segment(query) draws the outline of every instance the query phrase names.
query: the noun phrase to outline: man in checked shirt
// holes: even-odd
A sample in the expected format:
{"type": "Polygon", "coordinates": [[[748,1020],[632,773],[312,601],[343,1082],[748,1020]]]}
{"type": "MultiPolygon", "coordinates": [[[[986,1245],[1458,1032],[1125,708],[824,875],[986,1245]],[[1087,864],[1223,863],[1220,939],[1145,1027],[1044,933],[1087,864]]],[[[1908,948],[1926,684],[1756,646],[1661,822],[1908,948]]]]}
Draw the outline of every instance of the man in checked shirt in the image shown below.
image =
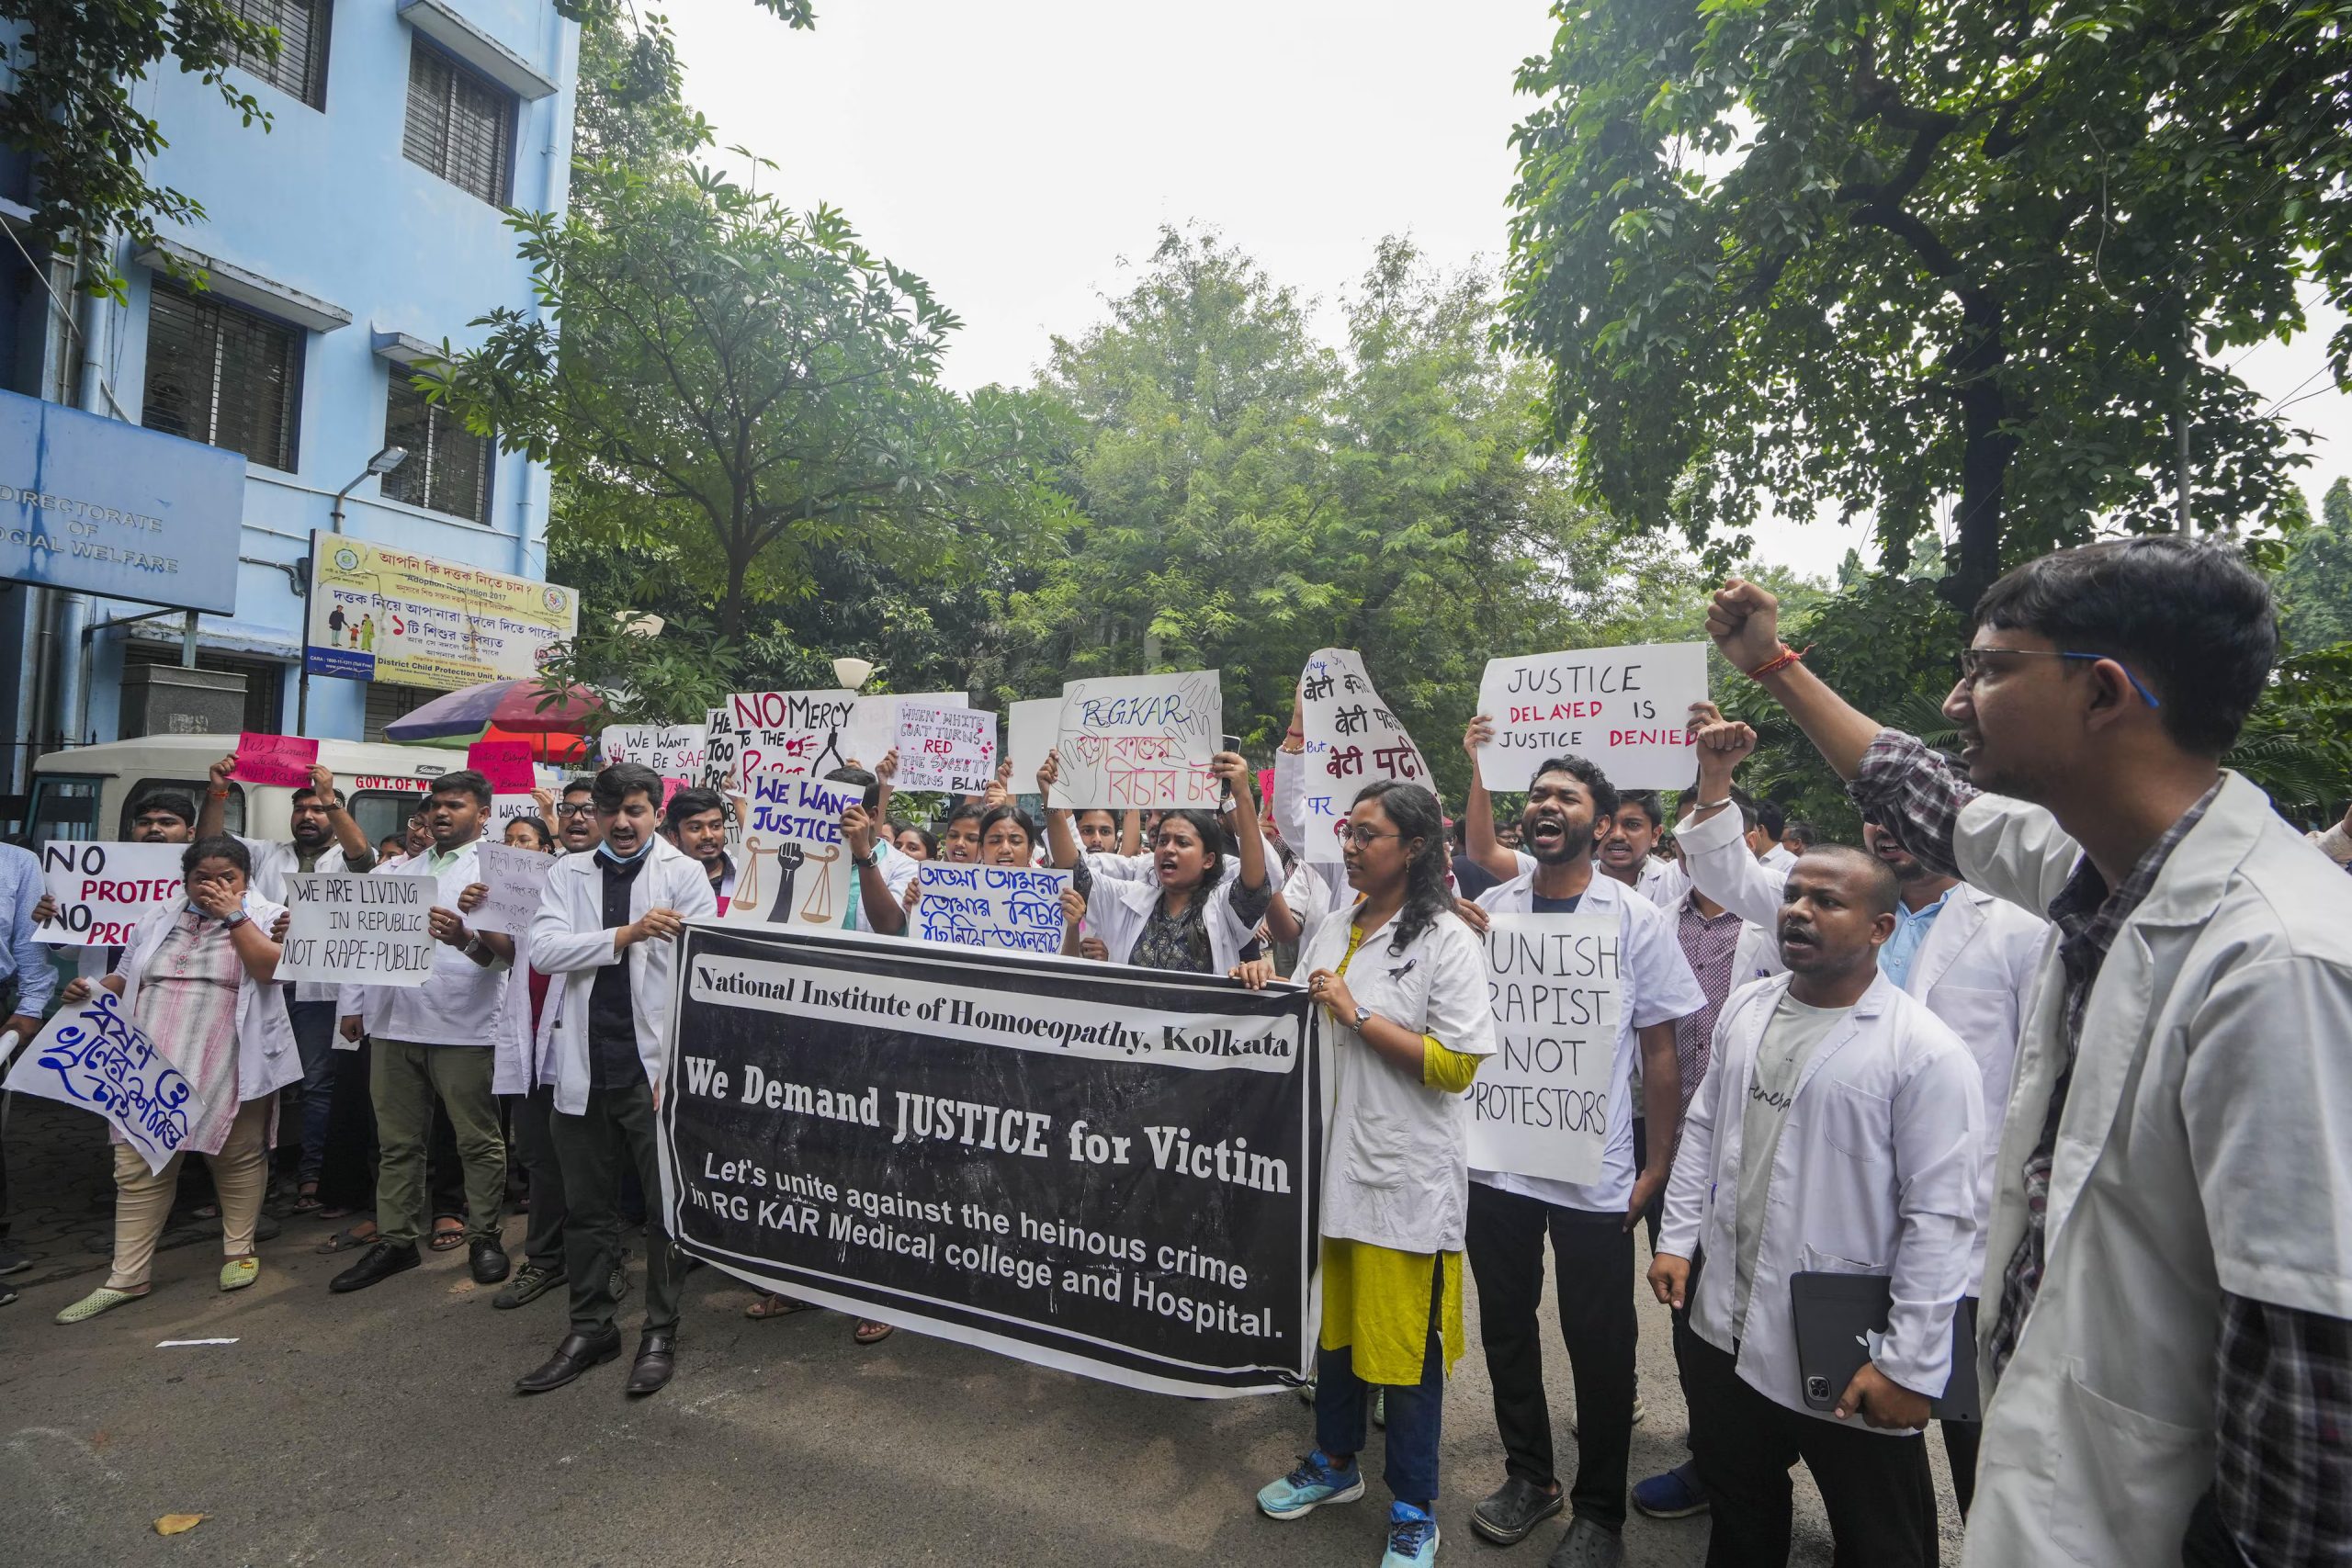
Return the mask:
{"type": "Polygon", "coordinates": [[[1990,1396],[1965,1562],[1979,1568],[2050,1564],[2339,1564],[2352,1562],[2352,882],[2276,815],[2256,785],[2219,764],[2267,678],[2277,649],[2268,590],[2233,550],[2163,536],[2099,543],[2029,562],[1986,590],[1944,712],[1963,737],[1963,773],[1847,705],[1779,641],[1775,599],[1737,579],[1713,596],[1708,629],[1727,659],[1774,694],[1844,779],[1859,807],[1927,863],[2049,917],[2055,928],[2022,1038],[2004,1133],[1980,1316],[1980,1371],[1990,1396]]]}

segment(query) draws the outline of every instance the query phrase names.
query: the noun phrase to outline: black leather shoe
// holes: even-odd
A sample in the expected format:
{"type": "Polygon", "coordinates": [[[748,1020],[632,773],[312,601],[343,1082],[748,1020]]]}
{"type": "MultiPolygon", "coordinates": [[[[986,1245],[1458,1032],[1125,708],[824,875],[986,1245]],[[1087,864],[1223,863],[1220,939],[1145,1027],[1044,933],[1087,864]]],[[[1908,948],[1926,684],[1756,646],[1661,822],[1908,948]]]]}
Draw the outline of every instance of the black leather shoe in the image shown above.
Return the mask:
{"type": "Polygon", "coordinates": [[[1565,1504],[1563,1493],[1547,1491],[1515,1474],[1508,1478],[1500,1488],[1476,1505],[1471,1520],[1474,1530],[1490,1540],[1508,1547],[1523,1540],[1539,1523],[1560,1513],[1565,1504]]]}
{"type": "Polygon", "coordinates": [[[622,1344],[617,1326],[609,1325],[599,1335],[592,1336],[576,1333],[567,1334],[548,1361],[515,1381],[514,1389],[519,1393],[541,1393],[563,1386],[595,1366],[617,1357],[622,1344]]]}
{"type": "Polygon", "coordinates": [[[472,1243],[469,1254],[469,1265],[473,1280],[481,1285],[494,1284],[506,1280],[511,1270],[511,1264],[507,1254],[497,1240],[482,1236],[472,1243]]]}
{"type": "Polygon", "coordinates": [[[421,1258],[415,1245],[378,1241],[356,1264],[330,1280],[330,1291],[338,1293],[354,1292],[372,1286],[393,1275],[417,1267],[421,1258]]]}
{"type": "Polygon", "coordinates": [[[631,1396],[648,1395],[660,1391],[671,1381],[674,1369],[674,1332],[648,1331],[642,1337],[625,1391],[631,1396]]]}

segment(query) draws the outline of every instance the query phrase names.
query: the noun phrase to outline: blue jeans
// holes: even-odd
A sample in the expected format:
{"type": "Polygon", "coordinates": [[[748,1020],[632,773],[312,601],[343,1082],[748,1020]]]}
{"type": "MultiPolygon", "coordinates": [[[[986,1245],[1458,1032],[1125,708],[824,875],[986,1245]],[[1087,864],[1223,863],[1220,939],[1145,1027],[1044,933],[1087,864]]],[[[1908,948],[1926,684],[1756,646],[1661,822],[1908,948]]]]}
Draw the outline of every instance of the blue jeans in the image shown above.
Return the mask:
{"type": "MultiPolygon", "coordinates": [[[[1395,1498],[1430,1510],[1439,1493],[1439,1461],[1444,1362],[1439,1314],[1442,1297],[1433,1263],[1428,1332],[1420,1382],[1415,1386],[1386,1385],[1385,1481],[1395,1498]]],[[[1354,1373],[1351,1348],[1318,1349],[1316,1413],[1317,1446],[1329,1457],[1361,1455],[1366,1444],[1369,1386],[1354,1373]]]]}
{"type": "Polygon", "coordinates": [[[288,1010],[303,1068],[300,1124],[300,1153],[297,1179],[303,1183],[318,1181],[322,1168],[332,1108],[334,1078],[334,1043],[338,1019],[336,1005],[334,1001],[296,1002],[288,995],[288,1010]]]}

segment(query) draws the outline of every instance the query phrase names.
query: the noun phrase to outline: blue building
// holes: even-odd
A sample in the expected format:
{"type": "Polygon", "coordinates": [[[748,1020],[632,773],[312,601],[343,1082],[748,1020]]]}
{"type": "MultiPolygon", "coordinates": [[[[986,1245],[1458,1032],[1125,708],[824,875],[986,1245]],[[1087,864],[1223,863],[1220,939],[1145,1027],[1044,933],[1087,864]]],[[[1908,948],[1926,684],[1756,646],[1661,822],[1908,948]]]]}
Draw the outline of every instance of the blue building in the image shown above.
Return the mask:
{"type": "MultiPolygon", "coordinates": [[[[240,73],[274,118],[269,130],[243,125],[198,78],[163,67],[136,92],[170,142],[150,177],[195,196],[209,215],[146,254],[123,244],[116,265],[129,278],[127,304],[75,297],[70,266],[0,245],[0,386],[243,454],[244,476],[234,612],[197,615],[18,583],[0,585],[0,648],[20,655],[0,691],[15,742],[11,788],[18,790],[40,750],[170,728],[169,701],[149,683],[155,666],[181,666],[192,625],[196,677],[171,677],[194,707],[242,707],[243,728],[295,731],[302,641],[302,565],[347,484],[341,529],[361,540],[520,577],[544,579],[548,479],[543,468],[471,434],[411,389],[409,366],[447,341],[464,346],[480,335],[469,323],[496,307],[535,308],[504,208],[560,211],[566,201],[578,38],[549,0],[241,0],[246,15],[281,28],[282,55],[240,73]],[[389,474],[370,472],[371,458],[389,446],[408,454],[389,474]],[[209,279],[199,290],[175,280],[173,261],[209,279]]],[[[367,739],[433,692],[312,676],[304,730],[313,736],[367,739]]],[[[29,177],[0,168],[0,215],[22,218],[29,177]]]]}

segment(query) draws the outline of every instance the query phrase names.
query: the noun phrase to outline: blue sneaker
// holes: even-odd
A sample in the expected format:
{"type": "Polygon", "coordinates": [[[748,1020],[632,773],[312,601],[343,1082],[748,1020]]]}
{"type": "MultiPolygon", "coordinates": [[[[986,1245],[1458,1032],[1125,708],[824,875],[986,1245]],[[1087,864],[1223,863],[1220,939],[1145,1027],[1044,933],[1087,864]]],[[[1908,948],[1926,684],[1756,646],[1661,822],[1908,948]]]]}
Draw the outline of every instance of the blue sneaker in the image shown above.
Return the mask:
{"type": "Polygon", "coordinates": [[[1270,1517],[1285,1520],[1300,1517],[1325,1504],[1351,1502],[1363,1496],[1364,1483],[1359,1468],[1352,1461],[1343,1469],[1335,1467],[1329,1458],[1318,1450],[1302,1458],[1300,1465],[1286,1476],[1261,1488],[1257,1498],[1260,1508],[1270,1517]]]}
{"type": "Polygon", "coordinates": [[[1424,1568],[1435,1562],[1441,1532],[1432,1516],[1405,1502],[1392,1502],[1388,1524],[1388,1542],[1380,1568],[1424,1568]]]}
{"type": "Polygon", "coordinates": [[[1695,1461],[1689,1461],[1667,1472],[1640,1481],[1630,1490],[1633,1505],[1646,1516],[1661,1518],[1680,1518],[1708,1512],[1712,1504],[1697,1476],[1695,1461]]]}

